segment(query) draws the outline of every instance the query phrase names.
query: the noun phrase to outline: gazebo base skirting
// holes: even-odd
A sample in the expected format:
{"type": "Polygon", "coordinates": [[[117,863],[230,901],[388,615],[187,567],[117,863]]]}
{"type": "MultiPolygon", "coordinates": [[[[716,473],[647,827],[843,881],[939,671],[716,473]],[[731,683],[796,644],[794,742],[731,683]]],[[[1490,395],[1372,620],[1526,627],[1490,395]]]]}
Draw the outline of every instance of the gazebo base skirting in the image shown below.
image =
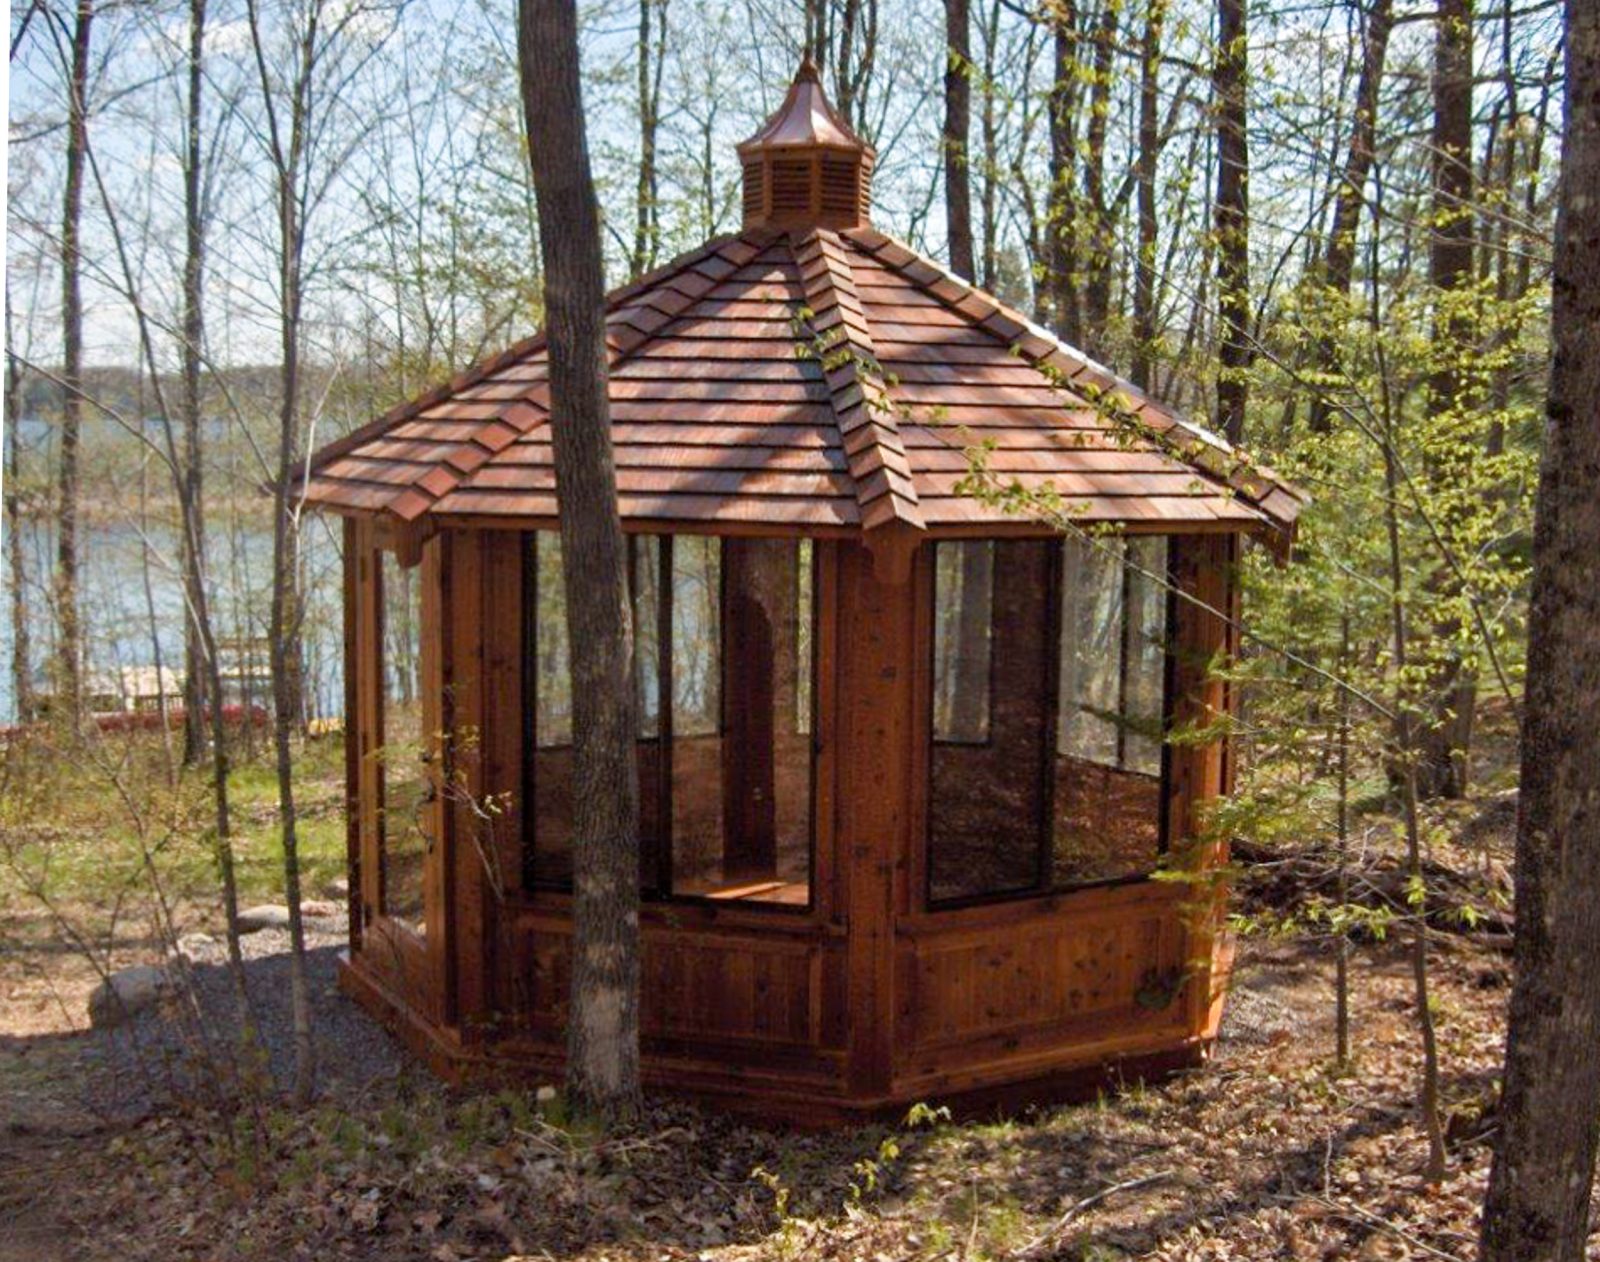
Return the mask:
{"type": "MultiPolygon", "coordinates": [[[[1183,954],[1191,939],[1181,886],[1140,884],[1108,887],[1039,900],[907,920],[894,935],[892,972],[904,987],[892,1025],[892,1071],[869,1086],[851,1083],[846,935],[823,926],[797,926],[779,935],[770,924],[725,923],[674,914],[696,909],[646,907],[643,914],[643,1075],[647,1087],[781,1123],[815,1127],[899,1118],[915,1102],[939,1104],[965,1116],[1082,1098],[1201,1065],[1216,1034],[1222,998],[1184,974],[1183,954]]],[[[370,937],[364,950],[341,960],[340,988],[378,1018],[441,1078],[456,1085],[559,1085],[564,1063],[565,989],[539,995],[522,1021],[463,1029],[445,1027],[418,1002],[409,941],[388,950],[370,937]]],[[[570,919],[565,908],[519,905],[506,912],[512,973],[565,986],[570,919]]]]}

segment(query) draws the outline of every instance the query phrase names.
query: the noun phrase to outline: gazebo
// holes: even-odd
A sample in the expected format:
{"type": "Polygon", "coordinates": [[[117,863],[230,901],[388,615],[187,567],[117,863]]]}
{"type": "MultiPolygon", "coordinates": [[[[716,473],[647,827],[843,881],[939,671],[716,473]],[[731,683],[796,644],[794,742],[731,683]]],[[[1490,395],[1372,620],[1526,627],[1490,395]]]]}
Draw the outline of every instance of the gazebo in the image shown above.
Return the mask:
{"type": "MultiPolygon", "coordinates": [[[[1231,781],[1226,740],[1162,740],[1175,725],[1201,731],[1229,710],[1228,687],[1209,668],[1235,645],[1236,562],[1246,534],[1286,549],[1303,499],[1294,489],[986,294],[870,226],[873,153],[831,106],[807,64],[770,121],[740,148],[744,225],[608,296],[611,411],[636,641],[646,1081],[807,1122],[881,1112],[921,1099],[1038,1098],[1090,1082],[1196,1062],[1217,1032],[1227,955],[1214,884],[1152,877],[1163,866],[1203,872],[1222,856],[1199,836],[1198,811],[1231,781]],[[998,484],[1054,488],[1073,531],[964,492],[976,450],[998,484]]],[[[344,518],[351,929],[341,983],[447,1077],[551,1078],[563,1060],[571,935],[571,714],[545,341],[535,336],[324,448],[310,462],[306,500],[344,518]]]]}

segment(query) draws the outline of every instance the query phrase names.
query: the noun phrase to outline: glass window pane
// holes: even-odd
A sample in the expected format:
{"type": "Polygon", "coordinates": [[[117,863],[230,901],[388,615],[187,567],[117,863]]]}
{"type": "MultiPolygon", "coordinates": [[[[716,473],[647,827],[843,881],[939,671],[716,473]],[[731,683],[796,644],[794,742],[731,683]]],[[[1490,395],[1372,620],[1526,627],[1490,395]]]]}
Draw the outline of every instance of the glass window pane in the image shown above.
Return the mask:
{"type": "Polygon", "coordinates": [[[660,700],[659,612],[660,542],[659,537],[631,535],[627,539],[631,562],[631,597],[633,618],[638,730],[641,738],[654,738],[659,735],[660,700]]]}
{"type": "Polygon", "coordinates": [[[935,578],[933,700],[934,740],[942,742],[980,743],[989,740],[994,541],[942,542],[935,545],[935,578]]]}
{"type": "Polygon", "coordinates": [[[1167,643],[1167,592],[1162,585],[1167,571],[1167,542],[1164,537],[1146,536],[1129,539],[1125,594],[1128,647],[1122,708],[1125,735],[1123,765],[1128,768],[1151,776],[1160,774],[1167,643]]]}
{"type": "Polygon", "coordinates": [[[937,903],[1039,889],[1043,876],[1043,843],[1048,791],[1051,679],[1055,649],[1050,634],[1050,575],[1054,545],[1051,541],[1007,541],[976,544],[936,544],[934,596],[934,693],[929,824],[929,897],[937,903]],[[965,673],[971,681],[959,687],[951,681],[965,673]]]}
{"type": "Polygon", "coordinates": [[[552,531],[534,534],[537,604],[536,609],[537,711],[536,722],[537,742],[542,747],[570,746],[572,721],[568,633],[563,582],[562,549],[560,536],[552,531]]]}
{"type": "Polygon", "coordinates": [[[1075,537],[1062,540],[1061,637],[1057,744],[1059,752],[1093,762],[1114,764],[1117,760],[1118,738],[1117,715],[1122,625],[1122,589],[1121,540],[1087,540],[1075,537]]]}
{"type": "Polygon", "coordinates": [[[382,552],[379,570],[381,608],[383,685],[381,750],[382,784],[381,838],[383,913],[421,933],[424,929],[423,876],[426,841],[427,780],[421,760],[424,753],[421,665],[421,568],[401,568],[391,552],[382,552]]]}
{"type": "Polygon", "coordinates": [[[720,657],[721,567],[719,540],[697,536],[676,536],[673,541],[673,688],[674,732],[677,737],[718,735],[721,727],[721,661],[720,657]]]}
{"type": "Polygon", "coordinates": [[[661,866],[667,834],[664,812],[671,786],[667,784],[669,761],[660,736],[668,719],[662,712],[664,657],[661,650],[663,638],[663,615],[670,616],[670,606],[662,603],[663,566],[670,565],[670,539],[661,536],[632,534],[627,538],[632,561],[631,598],[634,634],[634,656],[639,735],[636,751],[639,785],[639,816],[641,889],[652,892],[662,890],[665,876],[661,866]]]}
{"type": "MultiPolygon", "coordinates": [[[[657,860],[670,861],[673,893],[808,905],[811,858],[812,551],[809,542],[630,536],[630,581],[639,718],[641,880],[647,890],[662,890],[667,879],[657,860]]],[[[529,625],[536,737],[531,766],[533,875],[537,885],[570,885],[572,820],[571,702],[568,648],[558,535],[538,534],[530,567],[530,598],[536,602],[529,625]]]]}
{"type": "Polygon", "coordinates": [[[1067,540],[1063,544],[1060,683],[1052,847],[1052,883],[1061,886],[1140,875],[1156,867],[1160,847],[1162,799],[1160,773],[1166,642],[1165,539],[1135,536],[1129,539],[1067,540]]]}
{"type": "Polygon", "coordinates": [[[709,898],[805,905],[809,902],[812,777],[811,741],[801,711],[809,718],[810,628],[813,607],[809,567],[802,567],[803,549],[793,541],[766,539],[710,540],[679,536],[674,542],[674,595],[684,603],[674,614],[673,816],[672,867],[674,892],[709,898]],[[720,712],[710,712],[710,699],[725,696],[720,712]]]}
{"type": "Polygon", "coordinates": [[[671,735],[670,753],[672,800],[670,827],[674,891],[708,883],[723,847],[723,799],[721,709],[721,555],[718,539],[679,535],[672,540],[671,735]]]}
{"type": "Polygon", "coordinates": [[[572,797],[571,696],[567,626],[560,535],[554,532],[538,532],[531,536],[532,561],[528,569],[531,590],[525,596],[534,601],[531,652],[534,681],[534,745],[531,772],[534,881],[540,885],[569,885],[571,880],[572,797]]]}

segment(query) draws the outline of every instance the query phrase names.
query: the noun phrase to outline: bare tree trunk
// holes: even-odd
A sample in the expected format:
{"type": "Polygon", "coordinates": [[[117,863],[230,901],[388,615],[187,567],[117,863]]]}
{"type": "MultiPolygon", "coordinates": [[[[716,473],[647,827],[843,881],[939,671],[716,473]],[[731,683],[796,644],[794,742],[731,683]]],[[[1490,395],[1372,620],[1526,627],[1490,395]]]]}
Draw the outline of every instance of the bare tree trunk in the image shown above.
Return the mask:
{"type": "Polygon", "coordinates": [[[998,186],[999,182],[998,123],[996,111],[996,60],[1002,0],[994,0],[983,20],[984,50],[980,129],[982,140],[982,180],[980,200],[980,246],[977,252],[981,262],[981,286],[991,293],[997,288],[997,255],[1000,226],[998,220],[998,186]]]}
{"type": "MultiPolygon", "coordinates": [[[[1374,0],[1365,16],[1361,69],[1358,79],[1350,145],[1341,177],[1335,190],[1333,216],[1321,267],[1321,280],[1333,301],[1330,316],[1336,319],[1351,290],[1357,230],[1362,213],[1364,191],[1374,157],[1378,101],[1393,21],[1392,0],[1374,0]]],[[[1328,433],[1331,409],[1324,393],[1319,391],[1310,400],[1308,423],[1314,433],[1328,433]]],[[[1317,349],[1322,368],[1335,371],[1341,360],[1338,335],[1330,333],[1317,349]]]]}
{"type": "Polygon", "coordinates": [[[823,47],[822,16],[823,0],[801,0],[802,4],[803,33],[802,50],[803,56],[813,62],[820,72],[823,67],[824,52],[823,47]]]}
{"type": "Polygon", "coordinates": [[[1600,969],[1600,757],[1600,586],[1594,582],[1594,558],[1600,551],[1600,196],[1600,10],[1586,0],[1567,0],[1565,128],[1554,252],[1551,343],[1554,349],[1537,507],[1516,862],[1516,982],[1512,993],[1500,1132],[1483,1215],[1483,1262],[1576,1262],[1584,1256],[1600,1114],[1600,969]]]}
{"type": "Polygon", "coordinates": [[[1133,345],[1130,380],[1143,391],[1151,389],[1151,369],[1156,337],[1155,318],[1155,275],[1158,232],[1156,201],[1156,176],[1161,144],[1159,130],[1158,97],[1161,50],[1167,0],[1149,0],[1142,42],[1136,175],[1137,187],[1137,252],[1133,298],[1133,345]]]}
{"type": "MultiPolygon", "coordinates": [[[[204,61],[207,0],[190,0],[190,37],[185,152],[185,211],[186,233],[181,360],[184,455],[181,468],[175,467],[183,542],[186,595],[186,662],[189,705],[208,712],[188,715],[185,756],[189,756],[188,740],[196,717],[209,726],[212,777],[214,844],[222,886],[227,944],[242,1019],[249,1015],[241,940],[229,791],[230,764],[221,672],[208,577],[203,493],[201,369],[204,333],[205,214],[202,172],[204,61]]],[[[199,740],[203,750],[206,728],[202,725],[199,740]]],[[[242,721],[251,723],[247,707],[242,721]]]]}
{"type": "Polygon", "coordinates": [[[1392,623],[1392,652],[1397,680],[1397,737],[1410,895],[1409,914],[1412,920],[1411,961],[1415,1009],[1423,1050],[1423,1069],[1419,1108],[1430,1146],[1426,1177],[1429,1183],[1440,1183],[1446,1171],[1446,1155],[1440,1111],[1438,1047],[1429,986],[1426,888],[1423,873],[1417,778],[1416,712],[1405,681],[1409,643],[1404,604],[1404,571],[1400,543],[1398,515],[1400,480],[1391,416],[1384,435],[1385,517],[1389,554],[1390,608],[1392,623]]]}
{"type": "MultiPolygon", "coordinates": [[[[1433,190],[1429,239],[1429,271],[1435,306],[1433,354],[1440,365],[1429,378],[1429,409],[1436,422],[1453,428],[1464,420],[1468,383],[1460,361],[1471,347],[1474,323],[1463,304],[1474,281],[1474,236],[1472,144],[1473,38],[1471,0],[1441,0],[1437,15],[1433,88],[1434,110],[1431,157],[1433,190]]],[[[1460,798],[1466,791],[1467,767],[1476,697],[1475,680],[1452,648],[1448,657],[1432,672],[1433,715],[1420,735],[1419,792],[1426,798],[1460,798]]],[[[1434,458],[1435,474],[1450,485],[1460,476],[1454,455],[1434,458]]],[[[1435,638],[1447,645],[1460,638],[1460,620],[1446,617],[1435,628],[1435,638]]],[[[1430,584],[1436,592],[1446,593],[1460,581],[1442,565],[1430,584]]],[[[1449,539],[1454,511],[1441,513],[1440,528],[1449,539]]],[[[1459,446],[1451,437],[1438,448],[1451,451],[1459,446]]]]}
{"type": "Polygon", "coordinates": [[[93,0],[77,0],[69,81],[66,165],[61,244],[62,260],[63,405],[58,476],[57,560],[55,586],[58,626],[58,640],[53,685],[55,702],[76,734],[83,719],[83,649],[78,590],[79,555],[77,526],[80,490],[79,454],[82,418],[82,365],[83,321],[80,246],[87,129],[87,85],[91,47],[93,0]]]}
{"type": "Polygon", "coordinates": [[[539,213],[545,277],[553,426],[572,676],[574,759],[574,926],[567,1087],[576,1105],[613,1119],[633,1115],[639,1102],[639,858],[634,695],[625,548],[619,518],[609,416],[600,230],[583,117],[574,0],[520,0],[518,14],[522,91],[539,213]]]}
{"type": "Polygon", "coordinates": [[[1248,43],[1245,0],[1218,0],[1218,40],[1213,82],[1217,143],[1217,188],[1214,228],[1217,256],[1217,296],[1220,325],[1219,370],[1217,389],[1217,428],[1232,444],[1243,442],[1250,355],[1247,104],[1248,43]]]}
{"type": "Polygon", "coordinates": [[[1076,0],[1061,0],[1050,9],[1053,32],[1053,81],[1050,96],[1050,187],[1047,202],[1047,246],[1048,272],[1045,289],[1053,332],[1075,346],[1081,341],[1080,308],[1076,289],[1078,264],[1076,170],[1077,163],[1078,41],[1076,0]]]}
{"type": "Polygon", "coordinates": [[[19,421],[21,417],[23,396],[20,359],[16,351],[9,284],[5,296],[5,330],[7,353],[5,400],[6,423],[5,432],[4,508],[7,559],[10,573],[11,659],[10,665],[16,721],[30,722],[36,709],[31,668],[31,645],[25,583],[25,553],[21,532],[19,421]]]}
{"type": "Polygon", "coordinates": [[[300,215],[307,135],[312,125],[314,82],[323,4],[314,0],[302,17],[290,84],[288,134],[285,138],[274,101],[273,77],[268,72],[257,0],[246,0],[252,44],[266,114],[276,197],[280,323],[279,426],[273,499],[273,557],[268,639],[269,671],[272,680],[274,750],[291,949],[291,1007],[295,1048],[294,1103],[303,1108],[315,1094],[315,1056],[311,1028],[298,857],[298,822],[293,773],[293,737],[301,716],[300,605],[298,590],[298,520],[295,479],[298,470],[301,327],[303,300],[304,224],[300,215]]]}
{"type": "Polygon", "coordinates": [[[659,201],[657,153],[662,74],[665,58],[667,0],[640,0],[637,45],[637,82],[640,131],[640,155],[636,195],[636,217],[632,264],[633,275],[642,275],[655,267],[660,246],[659,201]],[[656,25],[652,50],[652,18],[656,25]]]}
{"type": "Polygon", "coordinates": [[[969,281],[975,278],[973,234],[971,211],[969,153],[972,60],[971,62],[969,0],[945,0],[946,36],[946,61],[943,84],[945,109],[942,133],[944,154],[945,194],[950,266],[956,274],[969,281]]]}
{"type": "Polygon", "coordinates": [[[1112,266],[1116,251],[1106,191],[1105,172],[1113,70],[1112,57],[1118,34],[1121,0],[1102,0],[1103,5],[1092,37],[1094,53],[1091,77],[1084,161],[1084,190],[1088,208],[1089,228],[1083,297],[1082,336],[1085,350],[1097,357],[1106,357],[1106,335],[1109,320],[1112,266]]]}
{"type": "Polygon", "coordinates": [[[844,0],[841,10],[838,39],[838,65],[835,77],[837,107],[848,122],[859,131],[866,131],[866,113],[876,60],[879,26],[879,0],[844,0]]]}
{"type": "MultiPolygon", "coordinates": [[[[1349,903],[1349,788],[1351,717],[1351,695],[1349,687],[1339,689],[1339,719],[1337,757],[1337,898],[1341,911],[1349,903]]],[[[1349,983],[1348,979],[1349,935],[1342,927],[1337,934],[1335,969],[1336,1000],[1335,1007],[1336,1064],[1342,1071],[1350,1065],[1349,983]]],[[[1347,612],[1341,620],[1340,672],[1348,678],[1352,663],[1350,649],[1350,619],[1347,612]]]]}
{"type": "MultiPolygon", "coordinates": [[[[181,556],[187,603],[192,611],[204,604],[204,530],[200,379],[203,326],[204,241],[202,196],[201,139],[206,0],[190,0],[190,33],[184,161],[185,246],[181,362],[184,449],[180,501],[183,533],[181,556]]],[[[185,711],[183,759],[186,766],[197,766],[205,756],[205,662],[199,620],[192,615],[185,622],[185,711]]]]}

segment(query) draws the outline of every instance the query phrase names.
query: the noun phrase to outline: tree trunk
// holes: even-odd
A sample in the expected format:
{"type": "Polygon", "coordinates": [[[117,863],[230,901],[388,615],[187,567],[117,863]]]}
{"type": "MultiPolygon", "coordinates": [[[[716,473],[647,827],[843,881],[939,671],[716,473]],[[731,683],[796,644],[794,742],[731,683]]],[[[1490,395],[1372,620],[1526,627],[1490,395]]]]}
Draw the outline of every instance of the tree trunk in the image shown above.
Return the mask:
{"type": "Polygon", "coordinates": [[[944,77],[944,117],[942,134],[944,155],[945,193],[950,266],[957,275],[969,281],[975,278],[974,251],[970,188],[969,151],[972,61],[970,46],[969,0],[945,0],[947,56],[944,77]]]}
{"type": "Polygon", "coordinates": [[[1137,252],[1133,298],[1133,341],[1130,380],[1142,390],[1149,390],[1155,342],[1155,275],[1158,232],[1156,201],[1156,180],[1160,146],[1158,100],[1161,48],[1166,11],[1166,0],[1149,0],[1142,43],[1136,172],[1137,190],[1137,252]]]}
{"type": "Polygon", "coordinates": [[[584,127],[574,0],[520,0],[518,13],[521,74],[544,261],[553,427],[572,676],[574,761],[574,877],[571,1015],[568,1032],[567,1086],[575,1105],[613,1119],[634,1114],[639,1100],[639,876],[635,714],[625,548],[619,520],[609,417],[600,226],[584,127]]]}
{"type": "Polygon", "coordinates": [[[1080,309],[1076,292],[1077,252],[1076,195],[1078,71],[1078,40],[1076,0],[1060,0],[1052,9],[1054,66],[1050,102],[1050,185],[1047,203],[1047,272],[1045,294],[1052,330],[1071,345],[1081,342],[1080,309]]]}
{"type": "Polygon", "coordinates": [[[69,80],[66,163],[61,245],[62,259],[63,404],[58,475],[57,561],[55,583],[58,636],[53,685],[55,704],[75,735],[83,719],[83,649],[78,586],[79,557],[77,523],[79,500],[79,452],[82,417],[82,366],[83,320],[80,247],[83,191],[87,143],[87,93],[93,14],[93,0],[77,0],[69,80]]]}
{"type": "MultiPolygon", "coordinates": [[[[184,161],[185,244],[181,361],[184,452],[181,471],[180,506],[184,534],[181,551],[182,573],[190,615],[185,621],[185,710],[183,759],[186,766],[197,766],[205,756],[206,726],[203,712],[206,698],[204,649],[197,610],[205,602],[205,581],[200,377],[203,325],[204,236],[203,226],[201,128],[206,0],[191,0],[187,110],[184,161]]],[[[221,697],[212,697],[213,706],[221,705],[221,697]]]]}
{"type": "MultiPolygon", "coordinates": [[[[219,654],[213,619],[206,559],[201,426],[202,416],[201,377],[204,325],[205,217],[201,142],[207,0],[190,0],[190,34],[185,173],[186,248],[183,299],[183,340],[181,355],[184,458],[175,469],[182,531],[187,612],[186,629],[186,692],[191,711],[186,718],[186,762],[190,754],[189,741],[196,738],[203,754],[208,724],[212,777],[214,844],[222,887],[226,940],[241,1020],[248,1021],[249,1013],[241,938],[229,791],[230,765],[219,654]],[[199,737],[191,737],[196,720],[200,722],[199,737]]],[[[243,722],[251,723],[247,705],[243,722]]]]}
{"type": "Polygon", "coordinates": [[[1418,747],[1416,706],[1406,681],[1409,652],[1409,634],[1404,599],[1405,572],[1400,539],[1399,512],[1400,476],[1393,414],[1386,397],[1383,459],[1386,493],[1384,515],[1388,548],[1392,650],[1396,679],[1396,763],[1399,771],[1407,852],[1408,908],[1412,932],[1410,956],[1413,985],[1413,1001],[1424,1056],[1418,1106],[1430,1150],[1424,1178],[1435,1185],[1445,1176],[1447,1159],[1440,1109],[1439,1062],[1436,1031],[1429,984],[1427,909],[1417,782],[1418,747]]]}
{"type": "Polygon", "coordinates": [[[637,82],[640,135],[640,154],[636,195],[636,217],[632,264],[633,275],[639,276],[655,268],[659,252],[660,240],[657,147],[662,71],[665,57],[666,16],[667,0],[640,0],[637,43],[637,82]],[[652,52],[652,18],[657,23],[656,44],[652,52]]]}
{"type": "Polygon", "coordinates": [[[277,213],[280,326],[279,424],[274,489],[272,584],[269,618],[268,649],[273,705],[273,737],[291,951],[290,982],[295,1061],[294,1103],[303,1108],[315,1093],[315,1058],[310,1016],[298,856],[298,821],[293,772],[293,738],[302,716],[298,534],[296,475],[299,471],[299,397],[305,227],[301,214],[308,135],[312,134],[315,77],[319,51],[318,34],[324,13],[322,0],[313,0],[302,19],[289,87],[288,136],[281,134],[272,77],[268,72],[257,0],[247,0],[247,11],[260,88],[266,105],[277,213]]]}
{"type": "Polygon", "coordinates": [[[993,0],[989,12],[983,19],[984,51],[980,129],[982,140],[982,190],[980,198],[980,244],[976,253],[981,262],[981,287],[992,293],[997,289],[998,243],[1000,228],[998,214],[999,171],[998,128],[996,93],[996,56],[999,40],[1001,0],[993,0]]]}
{"type": "Polygon", "coordinates": [[[1106,335],[1109,319],[1112,270],[1116,249],[1105,188],[1105,170],[1113,72],[1112,57],[1118,34],[1121,0],[1105,0],[1092,37],[1094,50],[1084,157],[1084,190],[1089,209],[1089,229],[1083,298],[1082,336],[1084,349],[1097,358],[1107,357],[1106,335]]]}
{"type": "MultiPolygon", "coordinates": [[[[1366,14],[1350,146],[1341,178],[1335,190],[1333,216],[1321,266],[1321,279],[1330,300],[1328,318],[1339,322],[1351,289],[1357,232],[1363,208],[1364,191],[1374,157],[1378,101],[1393,21],[1392,0],[1372,0],[1371,10],[1366,14]]],[[[1331,409],[1325,391],[1317,391],[1310,400],[1308,423],[1313,433],[1329,433],[1331,409]]],[[[1336,372],[1341,360],[1338,334],[1330,330],[1317,349],[1321,368],[1336,372]]]]}
{"type": "Polygon", "coordinates": [[[1250,320],[1249,303],[1248,166],[1246,89],[1248,64],[1246,0],[1218,0],[1218,41],[1214,71],[1217,147],[1217,189],[1214,225],[1217,255],[1217,295],[1220,326],[1219,371],[1217,390],[1217,429],[1233,444],[1243,441],[1248,388],[1247,375],[1251,359],[1248,334],[1250,320]]]}
{"type": "Polygon", "coordinates": [[[16,721],[24,724],[32,719],[36,708],[31,667],[31,645],[25,583],[25,554],[21,532],[19,419],[22,405],[21,367],[15,344],[9,284],[5,296],[5,331],[7,350],[5,413],[9,422],[5,426],[4,510],[7,560],[10,573],[11,660],[10,665],[16,721]]]}
{"type": "MultiPolygon", "coordinates": [[[[1463,463],[1473,459],[1455,431],[1466,423],[1468,380],[1460,362],[1472,347],[1474,322],[1465,307],[1475,280],[1472,146],[1473,39],[1471,0],[1441,0],[1437,16],[1433,89],[1434,111],[1431,157],[1433,189],[1428,271],[1435,304],[1433,355],[1438,365],[1428,381],[1429,409],[1433,425],[1446,427],[1444,439],[1430,463],[1435,479],[1450,489],[1468,475],[1463,463]]],[[[1419,791],[1424,798],[1459,798],[1466,792],[1467,764],[1475,705],[1475,681],[1454,648],[1446,648],[1447,657],[1431,672],[1432,715],[1420,735],[1419,791]]],[[[1460,638],[1460,620],[1449,616],[1434,627],[1435,641],[1449,646],[1460,638]]],[[[1442,565],[1429,584],[1436,594],[1451,595],[1461,580],[1442,565]]],[[[1437,524],[1447,540],[1452,537],[1455,512],[1446,507],[1437,524]]]]}
{"type": "Polygon", "coordinates": [[[1600,587],[1593,578],[1594,557],[1600,553],[1600,196],[1600,10],[1586,0],[1567,0],[1565,122],[1552,286],[1552,364],[1536,517],[1516,865],[1515,985],[1512,994],[1499,1140],[1483,1212],[1483,1262],[1576,1262],[1584,1256],[1600,1109],[1600,969],[1600,757],[1600,587]]]}

